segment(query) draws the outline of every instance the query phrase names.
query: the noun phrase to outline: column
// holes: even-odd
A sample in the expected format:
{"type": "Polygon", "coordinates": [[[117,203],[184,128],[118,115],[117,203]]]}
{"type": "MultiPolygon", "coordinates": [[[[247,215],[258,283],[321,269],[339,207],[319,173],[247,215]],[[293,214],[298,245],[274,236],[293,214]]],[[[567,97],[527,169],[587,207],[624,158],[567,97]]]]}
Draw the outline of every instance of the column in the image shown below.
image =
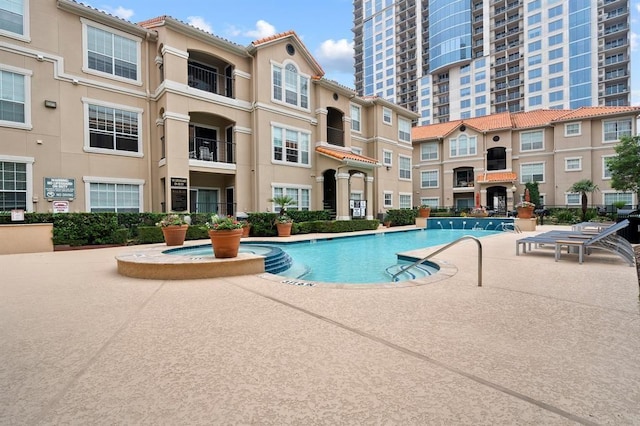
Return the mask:
{"type": "Polygon", "coordinates": [[[342,173],[338,172],[336,175],[336,220],[350,220],[349,201],[349,180],[350,176],[349,173],[342,173]]]}

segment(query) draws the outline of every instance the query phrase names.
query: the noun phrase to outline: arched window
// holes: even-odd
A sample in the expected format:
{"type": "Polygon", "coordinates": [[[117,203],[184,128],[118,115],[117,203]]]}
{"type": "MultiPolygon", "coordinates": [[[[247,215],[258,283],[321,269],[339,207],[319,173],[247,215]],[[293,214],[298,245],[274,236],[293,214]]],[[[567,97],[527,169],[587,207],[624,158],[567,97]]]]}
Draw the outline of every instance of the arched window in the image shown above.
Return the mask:
{"type": "Polygon", "coordinates": [[[279,65],[273,65],[273,96],[274,100],[303,108],[308,108],[308,100],[309,78],[301,75],[295,65],[290,63],[283,68],[279,65]]]}

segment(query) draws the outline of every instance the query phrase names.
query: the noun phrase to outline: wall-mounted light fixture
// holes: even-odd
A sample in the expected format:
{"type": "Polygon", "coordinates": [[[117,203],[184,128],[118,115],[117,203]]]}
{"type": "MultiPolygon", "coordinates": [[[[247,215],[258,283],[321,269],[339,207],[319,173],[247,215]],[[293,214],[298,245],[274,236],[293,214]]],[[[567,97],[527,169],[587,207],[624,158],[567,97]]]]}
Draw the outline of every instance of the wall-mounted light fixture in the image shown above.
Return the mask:
{"type": "Polygon", "coordinates": [[[44,102],[44,106],[47,108],[53,108],[53,109],[57,108],[57,103],[56,101],[46,100],[44,102]]]}

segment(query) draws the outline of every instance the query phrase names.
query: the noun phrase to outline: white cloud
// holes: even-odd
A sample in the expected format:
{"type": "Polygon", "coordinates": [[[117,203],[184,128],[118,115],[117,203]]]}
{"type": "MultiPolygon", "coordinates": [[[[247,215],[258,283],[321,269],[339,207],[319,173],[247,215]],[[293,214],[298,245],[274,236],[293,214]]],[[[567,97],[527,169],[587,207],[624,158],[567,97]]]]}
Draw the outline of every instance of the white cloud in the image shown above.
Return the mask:
{"type": "Polygon", "coordinates": [[[332,73],[348,73],[353,74],[354,70],[353,66],[354,62],[354,43],[345,39],[335,40],[330,39],[323,42],[314,54],[315,58],[321,65],[327,74],[332,73]]]}
{"type": "Polygon", "coordinates": [[[119,6],[115,8],[107,6],[103,6],[102,10],[112,15],[123,19],[128,20],[134,15],[134,13],[133,9],[128,9],[122,6],[119,6]]]}
{"type": "Polygon", "coordinates": [[[629,34],[630,40],[630,45],[631,51],[635,51],[638,50],[638,46],[639,36],[638,34],[634,32],[630,32],[630,36],[629,34]]]}
{"type": "Polygon", "coordinates": [[[242,35],[252,38],[256,40],[271,36],[276,34],[276,28],[271,24],[266,21],[262,20],[258,20],[256,23],[256,29],[247,31],[242,33],[242,35]]]}
{"type": "Polygon", "coordinates": [[[640,2],[637,2],[635,5],[636,10],[640,13],[640,2]]]}
{"type": "Polygon", "coordinates": [[[197,16],[188,16],[187,19],[188,24],[192,25],[192,26],[207,32],[213,34],[213,30],[211,26],[203,17],[197,16]]]}

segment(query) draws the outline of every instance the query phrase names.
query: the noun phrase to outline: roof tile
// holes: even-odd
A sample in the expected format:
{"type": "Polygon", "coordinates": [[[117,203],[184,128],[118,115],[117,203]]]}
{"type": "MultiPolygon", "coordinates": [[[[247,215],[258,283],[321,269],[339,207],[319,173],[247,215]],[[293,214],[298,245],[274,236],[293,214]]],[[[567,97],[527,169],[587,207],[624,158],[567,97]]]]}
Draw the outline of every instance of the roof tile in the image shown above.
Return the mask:
{"type": "Polygon", "coordinates": [[[342,161],[347,160],[355,161],[364,163],[377,165],[378,161],[373,158],[360,155],[344,151],[332,149],[327,147],[322,146],[318,146],[315,150],[317,152],[342,161]]]}

